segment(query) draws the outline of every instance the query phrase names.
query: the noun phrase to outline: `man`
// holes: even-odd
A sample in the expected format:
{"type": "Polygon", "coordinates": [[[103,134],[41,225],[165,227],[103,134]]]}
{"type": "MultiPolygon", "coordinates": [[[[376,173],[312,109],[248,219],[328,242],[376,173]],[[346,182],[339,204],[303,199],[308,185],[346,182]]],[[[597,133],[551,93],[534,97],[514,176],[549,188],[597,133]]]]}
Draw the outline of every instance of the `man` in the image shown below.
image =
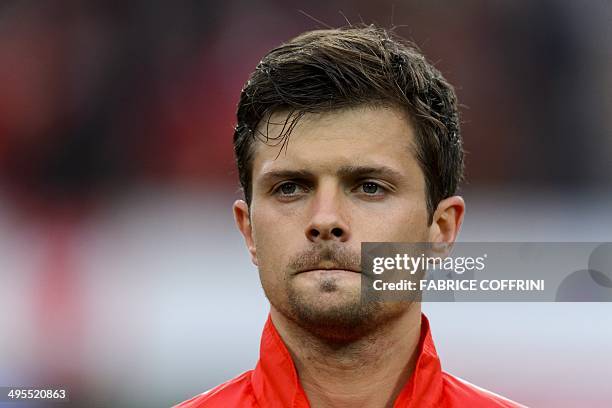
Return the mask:
{"type": "Polygon", "coordinates": [[[360,288],[360,246],[362,242],[414,242],[453,243],[458,233],[465,210],[464,200],[455,193],[463,171],[463,154],[455,92],[438,71],[411,45],[398,40],[382,29],[370,26],[308,32],[269,52],[259,64],[242,91],[237,113],[234,147],[245,200],[236,201],[232,210],[253,262],[258,268],[263,288],[270,303],[270,314],[263,332],[259,362],[255,369],[179,405],[185,407],[516,407],[520,405],[442,372],[426,319],[417,302],[362,302],[360,288]]]}

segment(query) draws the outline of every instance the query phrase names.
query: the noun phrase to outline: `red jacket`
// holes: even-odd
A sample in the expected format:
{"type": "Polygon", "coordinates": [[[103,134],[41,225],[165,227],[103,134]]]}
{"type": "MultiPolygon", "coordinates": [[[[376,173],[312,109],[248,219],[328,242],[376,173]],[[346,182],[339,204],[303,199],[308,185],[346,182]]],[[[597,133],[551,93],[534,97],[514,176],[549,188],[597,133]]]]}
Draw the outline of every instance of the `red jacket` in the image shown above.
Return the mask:
{"type": "MultiPolygon", "coordinates": [[[[308,408],[309,404],[306,395],[299,382],[298,376],[289,353],[272,322],[269,316],[262,334],[260,350],[260,358],[254,370],[250,370],[231,380],[176,406],[175,408],[230,408],[234,407],[308,408]]],[[[521,405],[471,384],[442,371],[440,362],[432,339],[428,319],[422,314],[421,337],[418,348],[419,355],[415,370],[396,399],[394,407],[398,408],[437,407],[441,408],[458,407],[478,408],[483,407],[525,407],[521,405]]]]}

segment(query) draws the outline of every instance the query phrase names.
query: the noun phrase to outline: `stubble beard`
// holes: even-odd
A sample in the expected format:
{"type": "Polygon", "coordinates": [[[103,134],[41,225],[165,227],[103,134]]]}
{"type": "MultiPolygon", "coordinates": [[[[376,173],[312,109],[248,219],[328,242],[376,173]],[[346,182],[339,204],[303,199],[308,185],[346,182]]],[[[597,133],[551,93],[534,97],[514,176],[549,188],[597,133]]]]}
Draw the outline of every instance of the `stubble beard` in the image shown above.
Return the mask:
{"type": "MultiPolygon", "coordinates": [[[[343,286],[341,280],[333,276],[324,277],[310,290],[299,287],[295,281],[295,276],[287,273],[282,281],[268,289],[264,286],[264,291],[272,306],[297,326],[325,342],[341,344],[361,339],[373,333],[390,321],[402,315],[405,310],[402,306],[370,298],[362,299],[360,287],[343,286]]],[[[290,262],[290,270],[302,270],[317,264],[322,261],[330,261],[341,269],[353,270],[360,267],[360,255],[337,245],[323,248],[313,248],[294,257],[290,262]]],[[[362,285],[364,279],[371,279],[362,275],[362,285]]]]}
{"type": "Polygon", "coordinates": [[[347,294],[341,291],[334,279],[323,279],[319,285],[319,290],[327,295],[336,293],[340,296],[346,298],[341,301],[336,301],[332,304],[326,303],[319,296],[303,293],[287,281],[286,290],[287,307],[276,308],[297,325],[321,340],[331,343],[342,344],[355,341],[371,335],[391,320],[397,318],[403,313],[403,309],[391,304],[374,301],[365,301],[361,299],[359,292],[347,294]]]}

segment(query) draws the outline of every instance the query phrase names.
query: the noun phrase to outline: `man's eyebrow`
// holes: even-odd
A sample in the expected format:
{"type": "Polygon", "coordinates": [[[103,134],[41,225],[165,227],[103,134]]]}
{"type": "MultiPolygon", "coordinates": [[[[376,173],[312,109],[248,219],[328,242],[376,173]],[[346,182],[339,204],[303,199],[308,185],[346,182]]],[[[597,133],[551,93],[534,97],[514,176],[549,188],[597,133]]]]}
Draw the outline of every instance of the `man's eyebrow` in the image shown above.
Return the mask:
{"type": "MultiPolygon", "coordinates": [[[[398,171],[387,166],[367,166],[350,165],[340,167],[335,174],[342,178],[350,178],[354,179],[364,177],[377,177],[396,180],[402,178],[402,174],[398,171]]],[[[316,177],[311,171],[304,169],[286,170],[273,170],[263,173],[259,179],[259,183],[270,183],[279,180],[308,180],[316,177]]]]}
{"type": "Polygon", "coordinates": [[[262,183],[272,182],[276,180],[287,179],[294,179],[299,180],[310,179],[314,177],[313,173],[307,170],[303,169],[296,170],[273,170],[263,173],[258,180],[262,183]]]}
{"type": "Polygon", "coordinates": [[[382,165],[383,166],[355,166],[351,165],[349,166],[343,166],[338,169],[337,174],[340,177],[346,178],[373,177],[378,177],[390,179],[402,179],[402,174],[398,171],[390,167],[382,165]]]}

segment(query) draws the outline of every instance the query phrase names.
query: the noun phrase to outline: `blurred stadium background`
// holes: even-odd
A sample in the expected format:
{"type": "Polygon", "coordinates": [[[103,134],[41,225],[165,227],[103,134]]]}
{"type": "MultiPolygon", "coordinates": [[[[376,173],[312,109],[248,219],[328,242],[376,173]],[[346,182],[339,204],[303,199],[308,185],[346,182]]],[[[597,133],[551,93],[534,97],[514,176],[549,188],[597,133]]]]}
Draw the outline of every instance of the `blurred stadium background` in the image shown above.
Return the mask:
{"type": "MultiPolygon", "coordinates": [[[[255,366],[260,334],[268,310],[255,270],[232,223],[231,204],[238,195],[231,140],[236,101],[248,74],[266,51],[303,30],[363,22],[397,27],[397,33],[415,42],[457,87],[462,104],[468,180],[462,191],[469,205],[461,241],[612,241],[612,3],[605,1],[309,1],[67,1],[2,1],[0,5],[0,385],[65,385],[71,390],[74,406],[162,407],[172,405],[255,366]]],[[[612,308],[609,303],[487,304],[425,304],[445,370],[533,407],[609,407],[612,403],[612,308]]]]}

